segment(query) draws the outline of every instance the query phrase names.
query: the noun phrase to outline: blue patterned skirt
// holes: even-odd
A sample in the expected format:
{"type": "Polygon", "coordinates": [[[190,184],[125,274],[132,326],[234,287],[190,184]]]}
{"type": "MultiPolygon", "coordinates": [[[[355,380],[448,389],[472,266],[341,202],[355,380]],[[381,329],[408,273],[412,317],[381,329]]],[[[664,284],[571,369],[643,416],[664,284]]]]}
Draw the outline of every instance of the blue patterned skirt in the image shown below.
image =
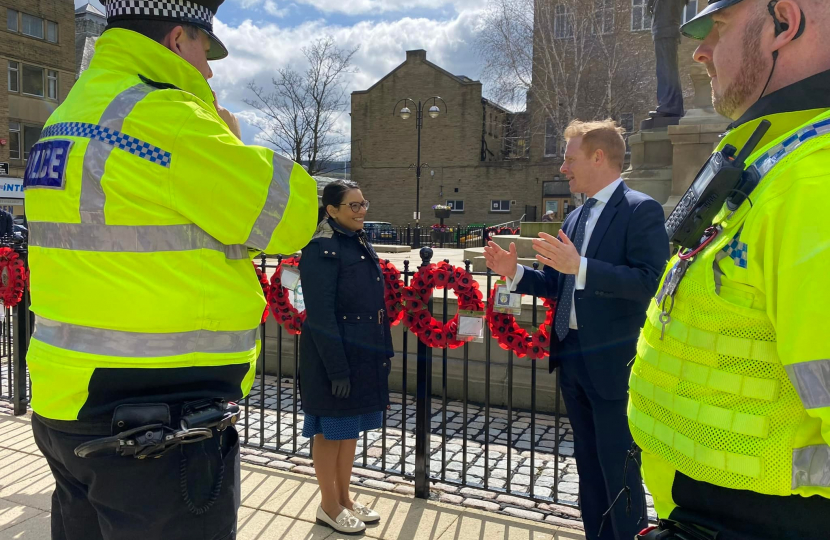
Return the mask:
{"type": "Polygon", "coordinates": [[[322,433],[325,439],[334,441],[358,439],[362,432],[382,428],[383,412],[379,411],[355,416],[343,417],[332,417],[318,416],[306,414],[302,435],[308,439],[322,433]]]}

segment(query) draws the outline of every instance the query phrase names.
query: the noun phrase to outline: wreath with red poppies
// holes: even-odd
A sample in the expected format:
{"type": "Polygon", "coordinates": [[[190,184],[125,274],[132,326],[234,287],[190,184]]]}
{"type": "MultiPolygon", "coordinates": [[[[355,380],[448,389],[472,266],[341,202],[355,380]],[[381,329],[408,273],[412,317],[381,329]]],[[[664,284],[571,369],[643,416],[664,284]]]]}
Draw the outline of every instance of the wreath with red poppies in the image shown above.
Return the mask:
{"type": "Polygon", "coordinates": [[[412,331],[423,343],[432,348],[446,348],[455,349],[463,346],[466,341],[457,339],[458,323],[459,314],[445,324],[437,320],[428,309],[428,303],[435,289],[445,288],[454,292],[458,300],[458,310],[484,311],[483,295],[471,273],[463,268],[457,268],[443,261],[439,263],[421,267],[413,277],[412,282],[403,292],[406,311],[403,324],[412,331]]]}
{"type": "Polygon", "coordinates": [[[22,300],[23,294],[26,288],[28,279],[28,273],[23,262],[15,251],[8,247],[0,248],[0,301],[6,308],[13,308],[22,300]]]}
{"type": "MultiPolygon", "coordinates": [[[[267,301],[270,288],[270,284],[266,274],[265,274],[257,263],[252,261],[259,282],[262,288],[265,297],[267,301]]],[[[261,318],[261,324],[265,323],[268,317],[269,313],[269,305],[266,305],[266,307],[261,318]]]]}
{"type": "Polygon", "coordinates": [[[390,261],[386,260],[380,262],[385,284],[385,302],[387,313],[391,326],[395,326],[401,322],[404,318],[404,314],[403,296],[405,285],[401,278],[401,274],[395,266],[390,261]]]}
{"type": "Polygon", "coordinates": [[[299,335],[302,330],[302,326],[306,318],[306,312],[297,310],[292,304],[290,299],[289,290],[282,285],[281,280],[281,273],[284,266],[288,266],[297,268],[299,264],[299,258],[295,257],[291,257],[282,260],[277,267],[271,279],[271,286],[267,293],[266,298],[271,311],[280,326],[281,326],[291,335],[299,335]]]}
{"type": "Polygon", "coordinates": [[[552,328],[555,312],[556,302],[548,299],[543,299],[543,304],[548,310],[544,321],[537,331],[531,333],[519,326],[512,314],[494,312],[495,296],[499,285],[495,285],[492,290],[488,301],[486,317],[492,335],[502,349],[514,352],[520,358],[528,357],[533,360],[539,360],[549,355],[549,350],[552,328]]]}

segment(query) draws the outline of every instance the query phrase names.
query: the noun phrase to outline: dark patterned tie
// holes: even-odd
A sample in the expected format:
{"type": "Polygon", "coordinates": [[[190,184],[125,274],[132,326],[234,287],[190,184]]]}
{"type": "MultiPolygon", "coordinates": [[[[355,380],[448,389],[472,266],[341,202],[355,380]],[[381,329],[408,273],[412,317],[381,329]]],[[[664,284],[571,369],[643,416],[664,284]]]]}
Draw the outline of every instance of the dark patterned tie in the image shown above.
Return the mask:
{"type": "MultiPolygon", "coordinates": [[[[576,275],[566,275],[563,290],[559,298],[557,305],[554,323],[554,329],[560,341],[564,340],[569,331],[569,327],[570,317],[576,281],[576,275]]],[[[584,241],[587,221],[590,214],[590,211],[597,202],[595,198],[589,198],[583,206],[578,221],[575,234],[572,240],[577,252],[581,255],[582,251],[582,245],[584,241]]]]}

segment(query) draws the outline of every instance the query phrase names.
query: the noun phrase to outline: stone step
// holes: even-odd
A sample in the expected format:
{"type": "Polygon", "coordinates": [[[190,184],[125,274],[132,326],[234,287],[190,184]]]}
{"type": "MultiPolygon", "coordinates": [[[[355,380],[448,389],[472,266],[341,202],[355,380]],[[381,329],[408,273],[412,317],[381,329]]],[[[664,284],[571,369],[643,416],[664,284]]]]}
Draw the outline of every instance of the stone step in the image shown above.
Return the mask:
{"type": "Polygon", "coordinates": [[[539,232],[544,232],[549,234],[555,236],[561,228],[563,222],[527,222],[521,224],[520,236],[530,238],[534,238],[538,237],[539,232]]]}
{"type": "Polygon", "coordinates": [[[515,242],[519,258],[535,258],[536,253],[532,246],[532,238],[527,238],[516,235],[501,235],[492,237],[492,240],[503,249],[508,250],[511,243],[515,242]]]}
{"type": "Polygon", "coordinates": [[[408,253],[412,251],[412,249],[410,246],[400,245],[394,245],[372,244],[374,249],[378,253],[408,253]]]}
{"type": "MultiPolygon", "coordinates": [[[[472,268],[474,272],[486,272],[487,270],[485,258],[484,256],[479,256],[471,259],[473,263],[472,268]]],[[[518,261],[519,264],[531,267],[536,260],[535,258],[519,258],[518,261]]]]}

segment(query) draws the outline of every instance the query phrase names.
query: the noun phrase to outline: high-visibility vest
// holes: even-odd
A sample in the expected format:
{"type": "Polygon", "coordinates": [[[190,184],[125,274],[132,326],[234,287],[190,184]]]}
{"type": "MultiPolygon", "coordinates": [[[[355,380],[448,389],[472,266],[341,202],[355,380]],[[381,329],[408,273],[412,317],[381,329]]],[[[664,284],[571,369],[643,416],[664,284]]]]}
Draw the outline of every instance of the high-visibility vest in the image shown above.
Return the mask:
{"type": "Polygon", "coordinates": [[[193,66],[155,41],[128,30],[112,29],[100,36],[92,63],[44,127],[41,140],[32,148],[25,177],[25,202],[30,232],[31,307],[37,317],[28,355],[34,412],[54,421],[104,418],[120,403],[154,400],[171,403],[214,396],[237,400],[251,390],[260,344],[258,329],[265,301],[250,259],[257,253],[292,253],[304,247],[315,231],[318,204],[316,182],[297,164],[263,147],[247,146],[235,137],[217,114],[210,86],[193,66]]]}
{"type": "MultiPolygon", "coordinates": [[[[630,381],[629,423],[634,439],[643,450],[643,476],[652,493],[658,515],[667,519],[676,505],[672,497],[672,485],[677,471],[695,480],[726,488],[779,496],[801,495],[830,497],[830,339],[827,334],[830,288],[825,287],[830,260],[830,227],[826,207],[830,194],[830,110],[813,110],[767,116],[773,126],[749,161],[764,177],[747,202],[732,214],[724,207],[714,222],[723,228],[714,242],[696,256],[677,289],[671,320],[663,327],[659,303],[665,293],[666,280],[678,263],[677,256],[670,261],[655,302],[651,306],[638,345],[630,381]]],[[[757,119],[730,132],[720,144],[741,147],[762,119],[757,119]]]]}

